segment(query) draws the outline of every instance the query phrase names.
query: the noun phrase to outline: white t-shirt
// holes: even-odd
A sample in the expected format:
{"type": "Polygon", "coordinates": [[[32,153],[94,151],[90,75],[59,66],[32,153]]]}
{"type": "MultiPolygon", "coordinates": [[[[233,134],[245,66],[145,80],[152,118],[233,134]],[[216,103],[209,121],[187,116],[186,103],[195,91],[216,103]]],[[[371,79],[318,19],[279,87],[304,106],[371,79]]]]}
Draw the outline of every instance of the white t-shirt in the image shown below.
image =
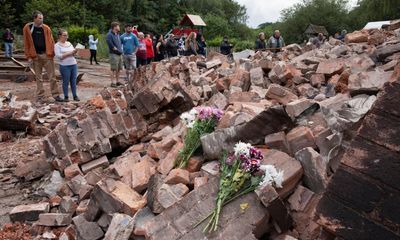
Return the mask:
{"type": "Polygon", "coordinates": [[[63,59],[61,59],[61,56],[66,53],[69,52],[73,51],[74,49],[73,45],[69,42],[66,42],[65,46],[62,46],[58,41],[55,45],[55,56],[60,60],[59,64],[65,66],[73,65],[77,64],[77,62],[74,56],[69,56],[63,59]]]}

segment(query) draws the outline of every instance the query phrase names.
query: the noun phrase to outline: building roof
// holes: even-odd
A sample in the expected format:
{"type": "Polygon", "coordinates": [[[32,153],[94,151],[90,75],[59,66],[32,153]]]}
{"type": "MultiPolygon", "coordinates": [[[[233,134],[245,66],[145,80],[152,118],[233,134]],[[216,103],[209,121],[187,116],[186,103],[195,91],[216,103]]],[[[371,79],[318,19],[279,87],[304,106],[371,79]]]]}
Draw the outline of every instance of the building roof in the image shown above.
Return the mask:
{"type": "Polygon", "coordinates": [[[329,35],[329,34],[325,27],[323,26],[316,25],[312,24],[309,24],[309,25],[305,31],[305,34],[315,34],[322,33],[327,36],[329,35]]]}
{"type": "Polygon", "coordinates": [[[181,21],[179,25],[183,25],[200,26],[206,26],[206,24],[203,20],[199,15],[186,14],[181,21]]]}
{"type": "Polygon", "coordinates": [[[374,22],[368,22],[363,29],[380,29],[385,25],[390,25],[391,21],[376,21],[374,22]]]}

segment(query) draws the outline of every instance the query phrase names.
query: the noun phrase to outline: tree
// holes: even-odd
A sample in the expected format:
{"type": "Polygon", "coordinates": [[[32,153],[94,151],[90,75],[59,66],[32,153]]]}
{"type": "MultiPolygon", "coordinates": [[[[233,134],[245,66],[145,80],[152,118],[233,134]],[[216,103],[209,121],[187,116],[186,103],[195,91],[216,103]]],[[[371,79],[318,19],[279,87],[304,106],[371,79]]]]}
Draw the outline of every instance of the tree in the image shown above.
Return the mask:
{"type": "Polygon", "coordinates": [[[204,19],[207,24],[207,26],[205,29],[204,33],[205,37],[211,38],[227,36],[232,36],[233,32],[231,27],[230,27],[229,23],[226,19],[222,17],[209,14],[207,15],[206,15],[204,19]]]}
{"type": "Polygon", "coordinates": [[[362,28],[367,22],[374,21],[392,20],[400,18],[400,0],[360,0],[357,5],[349,14],[349,21],[355,30],[356,29],[362,28]]]}
{"type": "Polygon", "coordinates": [[[326,27],[327,31],[331,34],[342,30],[348,28],[348,26],[346,22],[348,13],[347,5],[348,1],[346,0],[304,0],[302,2],[282,11],[281,16],[281,23],[277,24],[277,28],[281,30],[282,34],[288,43],[295,42],[301,42],[305,39],[304,32],[309,24],[321,25],[326,27]]]}
{"type": "Polygon", "coordinates": [[[1,4],[0,13],[0,26],[11,28],[14,26],[15,18],[15,9],[13,9],[11,3],[13,2],[9,0],[0,0],[0,6],[1,4]]]}
{"type": "Polygon", "coordinates": [[[21,16],[24,22],[32,22],[32,15],[33,11],[38,10],[42,12],[44,16],[45,23],[49,23],[52,28],[65,28],[70,25],[82,25],[83,13],[83,8],[81,4],[72,0],[33,0],[26,3],[25,8],[25,13],[21,16]]]}

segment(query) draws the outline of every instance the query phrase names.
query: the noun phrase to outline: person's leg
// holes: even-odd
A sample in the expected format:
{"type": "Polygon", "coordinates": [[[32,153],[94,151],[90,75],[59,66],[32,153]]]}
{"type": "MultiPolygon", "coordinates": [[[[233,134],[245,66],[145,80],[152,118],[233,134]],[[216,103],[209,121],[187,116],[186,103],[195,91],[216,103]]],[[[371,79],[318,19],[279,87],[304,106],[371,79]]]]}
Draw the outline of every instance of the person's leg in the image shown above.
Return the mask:
{"type": "Polygon", "coordinates": [[[137,59],[136,55],[132,55],[131,60],[131,70],[132,68],[130,76],[130,78],[128,79],[128,83],[130,81],[133,81],[133,79],[135,71],[137,64],[137,59]]]}
{"type": "Polygon", "coordinates": [[[36,92],[37,100],[40,100],[44,98],[45,91],[44,90],[43,85],[42,70],[43,66],[43,62],[39,57],[33,60],[33,67],[35,74],[36,86],[37,84],[36,92]]]}
{"type": "Polygon", "coordinates": [[[62,78],[62,85],[64,97],[64,100],[68,100],[69,99],[68,92],[68,88],[71,75],[71,72],[69,66],[66,66],[60,65],[60,71],[62,78]]]}
{"type": "Polygon", "coordinates": [[[94,52],[94,59],[96,64],[99,64],[97,60],[97,50],[93,50],[94,52]]]}
{"type": "Polygon", "coordinates": [[[123,62],[126,72],[126,79],[128,82],[130,75],[130,56],[128,55],[123,55],[123,62]]]}
{"type": "Polygon", "coordinates": [[[77,85],[77,75],[78,69],[77,64],[71,66],[71,77],[70,82],[71,86],[71,90],[73,97],[74,100],[79,100],[77,94],[77,88],[76,83],[77,85]]]}
{"type": "Polygon", "coordinates": [[[46,55],[45,62],[45,66],[50,83],[50,88],[53,99],[54,98],[58,101],[62,101],[62,100],[59,96],[60,93],[58,83],[55,77],[55,70],[54,63],[53,59],[49,58],[46,55]]]}
{"type": "Polygon", "coordinates": [[[94,57],[94,50],[90,49],[90,63],[92,66],[92,61],[94,57]]]}
{"type": "Polygon", "coordinates": [[[5,42],[4,44],[5,48],[5,57],[8,58],[10,57],[9,52],[9,47],[10,47],[9,43],[5,42]]]}
{"type": "Polygon", "coordinates": [[[116,79],[116,84],[118,85],[122,85],[122,83],[121,83],[119,78],[121,70],[122,70],[122,64],[123,66],[122,60],[122,56],[118,55],[116,56],[118,56],[117,60],[117,64],[116,77],[115,75],[116,79]]]}
{"type": "Polygon", "coordinates": [[[10,57],[13,57],[13,43],[10,43],[10,57]]]}
{"type": "Polygon", "coordinates": [[[110,52],[109,58],[110,62],[111,74],[111,86],[113,87],[115,85],[114,80],[115,72],[117,68],[116,64],[116,60],[115,55],[117,54],[111,54],[110,52]]]}

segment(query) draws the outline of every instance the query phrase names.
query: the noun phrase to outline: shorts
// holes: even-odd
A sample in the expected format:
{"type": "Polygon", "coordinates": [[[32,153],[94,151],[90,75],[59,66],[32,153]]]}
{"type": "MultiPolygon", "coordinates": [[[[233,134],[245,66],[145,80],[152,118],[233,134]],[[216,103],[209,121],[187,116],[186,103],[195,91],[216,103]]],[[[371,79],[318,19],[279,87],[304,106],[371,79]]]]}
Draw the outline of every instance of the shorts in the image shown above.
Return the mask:
{"type": "Polygon", "coordinates": [[[110,65],[112,71],[117,71],[122,70],[122,60],[121,55],[117,55],[117,54],[110,53],[109,55],[110,65]]]}
{"type": "Polygon", "coordinates": [[[132,70],[136,68],[137,61],[136,59],[136,55],[130,54],[132,55],[123,55],[123,59],[124,65],[126,70],[132,70]]]}

